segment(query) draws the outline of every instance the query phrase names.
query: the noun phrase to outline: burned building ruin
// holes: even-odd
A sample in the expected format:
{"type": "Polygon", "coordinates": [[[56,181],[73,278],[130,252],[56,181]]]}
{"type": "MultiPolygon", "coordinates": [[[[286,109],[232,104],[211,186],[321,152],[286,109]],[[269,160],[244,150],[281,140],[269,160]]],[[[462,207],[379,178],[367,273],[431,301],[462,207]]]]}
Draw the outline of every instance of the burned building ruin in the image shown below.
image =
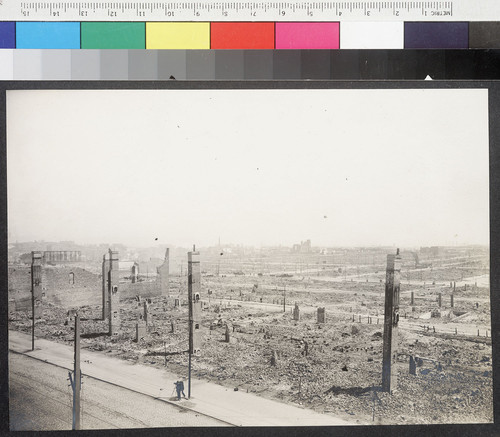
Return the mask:
{"type": "Polygon", "coordinates": [[[400,282],[401,260],[398,250],[396,255],[388,254],[387,259],[385,294],[384,329],[383,338],[383,357],[382,380],[382,390],[388,392],[396,391],[397,385],[397,373],[394,367],[396,361],[398,349],[398,330],[399,314],[400,292],[400,282]]]}

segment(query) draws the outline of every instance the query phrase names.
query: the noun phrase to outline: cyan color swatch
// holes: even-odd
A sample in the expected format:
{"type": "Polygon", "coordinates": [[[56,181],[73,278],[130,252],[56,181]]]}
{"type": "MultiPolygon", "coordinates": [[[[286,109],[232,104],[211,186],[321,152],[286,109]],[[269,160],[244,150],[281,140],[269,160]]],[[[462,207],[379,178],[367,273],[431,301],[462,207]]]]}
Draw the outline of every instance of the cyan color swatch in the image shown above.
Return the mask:
{"type": "Polygon", "coordinates": [[[16,49],[80,49],[80,22],[17,22],[16,29],[16,49]]]}

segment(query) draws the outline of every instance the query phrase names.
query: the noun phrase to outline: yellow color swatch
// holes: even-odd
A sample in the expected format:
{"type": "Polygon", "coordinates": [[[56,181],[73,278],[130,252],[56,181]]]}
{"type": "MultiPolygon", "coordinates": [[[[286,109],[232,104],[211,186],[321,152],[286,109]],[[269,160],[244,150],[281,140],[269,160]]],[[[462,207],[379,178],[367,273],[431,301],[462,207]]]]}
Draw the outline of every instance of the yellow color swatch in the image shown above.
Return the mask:
{"type": "Polygon", "coordinates": [[[146,49],[210,49],[210,23],[188,22],[170,22],[166,23],[152,22],[146,23],[146,49]]]}

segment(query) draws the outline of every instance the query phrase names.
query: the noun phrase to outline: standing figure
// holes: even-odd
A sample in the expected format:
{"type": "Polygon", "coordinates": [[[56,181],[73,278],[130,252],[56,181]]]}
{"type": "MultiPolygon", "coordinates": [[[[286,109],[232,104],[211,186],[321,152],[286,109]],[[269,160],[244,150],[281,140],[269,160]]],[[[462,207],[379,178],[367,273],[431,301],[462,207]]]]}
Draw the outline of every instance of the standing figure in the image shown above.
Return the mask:
{"type": "Polygon", "coordinates": [[[186,397],[184,391],[184,382],[181,380],[174,383],[176,387],[177,396],[177,400],[180,400],[181,398],[181,392],[183,396],[185,399],[186,397]]]}
{"type": "Polygon", "coordinates": [[[186,397],[184,391],[184,382],[182,379],[180,382],[180,391],[182,394],[185,399],[186,397]]]}

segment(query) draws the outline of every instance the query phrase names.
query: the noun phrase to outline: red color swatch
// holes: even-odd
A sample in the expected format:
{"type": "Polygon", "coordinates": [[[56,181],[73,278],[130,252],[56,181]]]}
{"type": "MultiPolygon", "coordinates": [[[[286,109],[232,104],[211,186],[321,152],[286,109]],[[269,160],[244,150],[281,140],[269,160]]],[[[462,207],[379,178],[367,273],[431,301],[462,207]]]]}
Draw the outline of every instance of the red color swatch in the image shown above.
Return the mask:
{"type": "Polygon", "coordinates": [[[274,49],[274,37],[275,27],[274,23],[228,22],[211,23],[211,49],[274,49]]]}

